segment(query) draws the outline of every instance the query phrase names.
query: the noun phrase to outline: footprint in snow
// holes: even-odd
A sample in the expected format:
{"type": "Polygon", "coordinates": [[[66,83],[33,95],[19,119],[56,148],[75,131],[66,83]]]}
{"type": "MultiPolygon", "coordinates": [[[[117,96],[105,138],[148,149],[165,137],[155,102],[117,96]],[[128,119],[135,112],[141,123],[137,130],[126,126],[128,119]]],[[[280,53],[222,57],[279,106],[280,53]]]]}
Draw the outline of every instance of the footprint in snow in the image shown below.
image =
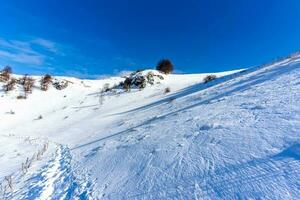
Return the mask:
{"type": "Polygon", "coordinates": [[[93,199],[93,187],[94,183],[90,178],[88,172],[80,168],[72,161],[72,157],[70,151],[67,147],[63,146],[58,146],[56,153],[54,158],[47,163],[43,168],[27,180],[27,185],[22,192],[20,199],[93,199]]]}
{"type": "Polygon", "coordinates": [[[182,136],[186,139],[188,139],[192,137],[194,135],[191,133],[186,133],[182,136]]]}
{"type": "Polygon", "coordinates": [[[199,129],[203,131],[209,130],[212,129],[219,129],[223,128],[220,124],[216,124],[214,123],[212,124],[208,124],[202,125],[199,129]]]}
{"type": "Polygon", "coordinates": [[[122,145],[118,145],[116,148],[117,150],[122,149],[126,149],[131,146],[128,144],[120,144],[122,145]]]}
{"type": "Polygon", "coordinates": [[[94,148],[86,155],[83,157],[87,158],[95,156],[98,152],[99,151],[103,149],[103,146],[99,146],[95,148],[94,148]]]}
{"type": "Polygon", "coordinates": [[[136,140],[141,141],[145,139],[145,138],[149,136],[147,135],[138,135],[136,138],[136,140]]]}
{"type": "Polygon", "coordinates": [[[214,138],[211,138],[210,140],[210,144],[213,145],[220,144],[221,141],[214,138]]]}
{"type": "Polygon", "coordinates": [[[263,106],[257,105],[253,103],[244,103],[240,105],[241,108],[249,110],[260,110],[265,109],[263,106]]]}
{"type": "Polygon", "coordinates": [[[262,106],[258,105],[256,106],[254,106],[249,109],[251,110],[261,110],[266,109],[262,106]]]}

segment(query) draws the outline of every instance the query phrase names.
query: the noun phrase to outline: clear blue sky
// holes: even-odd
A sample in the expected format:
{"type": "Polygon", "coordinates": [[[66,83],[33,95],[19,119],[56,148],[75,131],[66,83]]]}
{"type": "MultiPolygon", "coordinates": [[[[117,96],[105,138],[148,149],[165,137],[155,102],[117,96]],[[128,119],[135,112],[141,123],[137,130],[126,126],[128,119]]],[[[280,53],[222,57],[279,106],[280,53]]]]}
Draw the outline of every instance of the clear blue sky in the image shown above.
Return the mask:
{"type": "Polygon", "coordinates": [[[300,49],[300,0],[292,0],[187,0],[183,1],[175,0],[51,0],[2,0],[0,8],[0,65],[10,64],[16,73],[50,73],[60,75],[68,75],[86,78],[96,78],[101,75],[116,74],[123,71],[144,68],[153,68],[159,59],[168,58],[172,60],[178,72],[188,73],[221,71],[248,67],[261,64],[281,56],[284,56],[300,49]]]}

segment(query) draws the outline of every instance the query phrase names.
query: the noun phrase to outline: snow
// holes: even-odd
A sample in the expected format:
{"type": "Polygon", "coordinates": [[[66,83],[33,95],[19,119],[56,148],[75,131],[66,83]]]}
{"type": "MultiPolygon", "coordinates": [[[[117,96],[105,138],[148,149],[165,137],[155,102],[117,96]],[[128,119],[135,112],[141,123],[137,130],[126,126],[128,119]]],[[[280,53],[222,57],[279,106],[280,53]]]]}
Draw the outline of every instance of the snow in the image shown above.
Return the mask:
{"type": "Polygon", "coordinates": [[[7,186],[6,177],[12,175],[12,189],[8,187],[0,195],[10,199],[261,199],[297,199],[300,195],[300,103],[300,56],[296,54],[283,60],[252,69],[215,73],[218,78],[204,85],[203,79],[207,74],[163,75],[164,79],[159,84],[149,85],[144,90],[134,89],[127,93],[121,89],[103,94],[101,90],[107,82],[111,86],[117,84],[125,78],[116,77],[100,80],[83,80],[67,77],[58,77],[72,82],[65,90],[57,90],[52,87],[47,91],[39,91],[37,82],[32,93],[27,99],[17,100],[16,96],[21,92],[21,87],[6,94],[0,90],[0,151],[0,183],[7,186]],[[34,159],[27,173],[20,173],[20,168],[27,158],[44,148],[45,143],[50,145],[39,159],[34,159]],[[171,93],[164,93],[166,87],[171,89],[171,93]],[[37,142],[33,143],[26,142],[28,138],[37,142]]]}

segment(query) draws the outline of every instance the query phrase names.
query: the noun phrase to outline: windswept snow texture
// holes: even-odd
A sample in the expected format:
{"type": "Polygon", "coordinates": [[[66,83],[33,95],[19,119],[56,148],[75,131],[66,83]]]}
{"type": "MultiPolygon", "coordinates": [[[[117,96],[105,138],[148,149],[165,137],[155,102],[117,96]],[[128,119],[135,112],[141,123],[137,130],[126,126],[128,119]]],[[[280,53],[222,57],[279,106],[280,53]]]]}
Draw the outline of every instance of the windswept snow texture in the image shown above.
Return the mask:
{"type": "MultiPolygon", "coordinates": [[[[165,75],[162,83],[147,87],[143,90],[132,90],[128,93],[119,91],[100,94],[101,88],[105,83],[118,84],[123,78],[115,78],[93,81],[72,79],[73,83],[67,89],[59,91],[52,88],[45,93],[36,89],[26,100],[15,100],[16,91],[8,94],[2,93],[0,100],[0,132],[4,134],[12,133],[18,136],[28,136],[47,139],[51,144],[56,144],[55,151],[45,159],[43,167],[33,170],[31,179],[25,180],[27,187],[15,187],[16,193],[24,195],[11,198],[36,199],[249,199],[299,199],[300,193],[300,56],[294,56],[272,64],[242,71],[217,74],[219,78],[205,84],[202,81],[206,74],[190,75],[165,75]],[[170,87],[171,93],[164,93],[166,87],[170,87]],[[8,114],[12,109],[16,114],[8,114]],[[40,114],[44,118],[36,120],[40,114]]],[[[12,152],[11,147],[6,141],[0,145],[8,147],[0,153],[12,152]]],[[[11,164],[6,156],[7,166],[1,166],[1,176],[11,164]]]]}

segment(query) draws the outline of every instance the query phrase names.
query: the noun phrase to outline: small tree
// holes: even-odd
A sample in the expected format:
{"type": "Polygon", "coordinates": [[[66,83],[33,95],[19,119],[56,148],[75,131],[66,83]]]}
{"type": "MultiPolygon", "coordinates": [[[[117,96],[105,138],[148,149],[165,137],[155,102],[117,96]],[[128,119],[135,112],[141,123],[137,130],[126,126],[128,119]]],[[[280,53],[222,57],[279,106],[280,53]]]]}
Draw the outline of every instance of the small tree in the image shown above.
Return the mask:
{"type": "Polygon", "coordinates": [[[112,89],[110,87],[109,83],[106,83],[102,86],[104,87],[100,90],[99,95],[99,105],[103,105],[105,94],[107,92],[111,91],[112,89]]]}
{"type": "Polygon", "coordinates": [[[62,90],[68,87],[68,85],[69,81],[63,80],[59,81],[59,80],[56,81],[51,84],[58,90],[62,90]]]}
{"type": "Polygon", "coordinates": [[[4,68],[2,71],[3,72],[10,74],[12,73],[12,68],[8,65],[5,67],[4,68]]]}
{"type": "Polygon", "coordinates": [[[17,82],[18,81],[14,78],[12,78],[4,85],[3,86],[3,90],[6,92],[10,91],[14,89],[17,82]]]}
{"type": "Polygon", "coordinates": [[[12,73],[12,68],[10,66],[6,66],[0,73],[0,80],[1,82],[5,82],[9,80],[12,73]]]}
{"type": "Polygon", "coordinates": [[[52,81],[52,79],[51,75],[47,74],[43,77],[42,78],[40,82],[41,86],[41,90],[46,91],[48,90],[49,86],[49,85],[52,81]]]}
{"type": "Polygon", "coordinates": [[[156,67],[156,69],[166,74],[168,74],[172,73],[173,69],[173,65],[171,61],[167,59],[163,59],[159,61],[156,67]]]}
{"type": "Polygon", "coordinates": [[[123,85],[124,90],[127,92],[129,92],[131,87],[132,81],[132,79],[127,77],[124,82],[123,85]]]}
{"type": "Polygon", "coordinates": [[[105,92],[103,93],[108,92],[112,90],[112,88],[110,88],[110,84],[109,83],[105,83],[103,86],[102,91],[105,92]]]}
{"type": "Polygon", "coordinates": [[[203,79],[204,83],[207,83],[217,78],[216,75],[208,75],[203,79]]]}
{"type": "Polygon", "coordinates": [[[25,76],[21,78],[20,77],[19,82],[23,87],[25,94],[26,97],[27,95],[27,94],[32,92],[32,88],[34,84],[35,80],[31,77],[27,75],[23,75],[25,76]]]}

